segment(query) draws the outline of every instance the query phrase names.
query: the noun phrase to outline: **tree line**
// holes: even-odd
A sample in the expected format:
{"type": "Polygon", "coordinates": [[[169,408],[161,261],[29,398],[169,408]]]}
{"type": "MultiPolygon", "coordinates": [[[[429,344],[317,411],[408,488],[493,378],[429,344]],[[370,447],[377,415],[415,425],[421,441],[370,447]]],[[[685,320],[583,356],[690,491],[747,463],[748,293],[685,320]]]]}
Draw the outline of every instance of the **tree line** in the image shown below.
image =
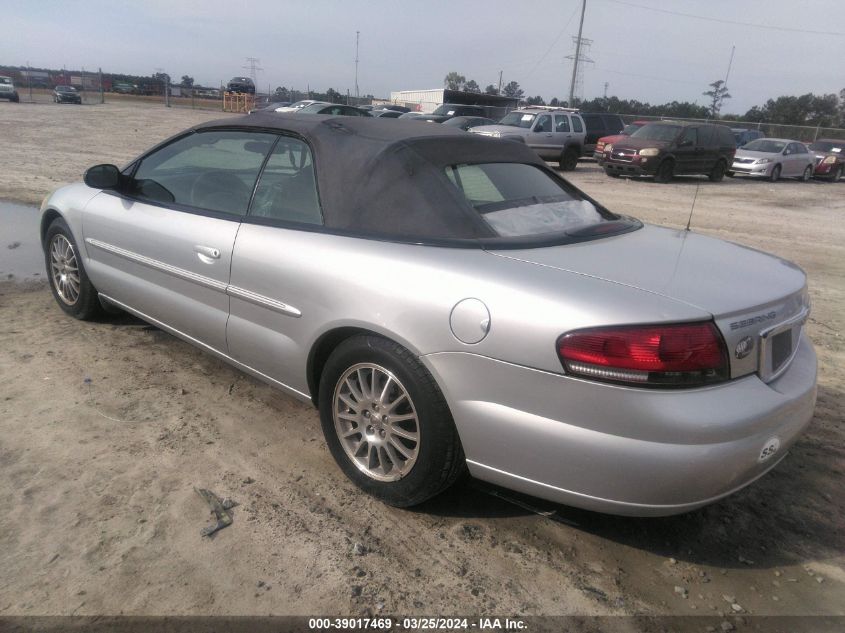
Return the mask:
{"type": "MultiPolygon", "coordinates": [[[[725,119],[756,123],[829,127],[845,127],[845,88],[837,94],[816,95],[811,93],[798,96],[787,95],[767,100],[763,105],[755,105],[745,113],[720,115],[725,101],[732,98],[724,81],[719,80],[710,84],[702,94],[710,99],[710,105],[702,105],[685,101],[673,101],[661,104],[652,104],[634,99],[621,99],[615,96],[602,97],[586,100],[578,100],[573,106],[587,112],[605,112],[618,114],[706,119],[725,119]]],[[[520,105],[532,105],[569,106],[568,101],[554,97],[547,102],[540,95],[527,97],[516,81],[511,81],[499,91],[498,86],[488,85],[483,92],[492,95],[501,94],[508,97],[520,99],[520,105]]],[[[451,71],[444,77],[444,86],[448,89],[482,93],[476,81],[467,79],[457,71],[451,71]]]]}

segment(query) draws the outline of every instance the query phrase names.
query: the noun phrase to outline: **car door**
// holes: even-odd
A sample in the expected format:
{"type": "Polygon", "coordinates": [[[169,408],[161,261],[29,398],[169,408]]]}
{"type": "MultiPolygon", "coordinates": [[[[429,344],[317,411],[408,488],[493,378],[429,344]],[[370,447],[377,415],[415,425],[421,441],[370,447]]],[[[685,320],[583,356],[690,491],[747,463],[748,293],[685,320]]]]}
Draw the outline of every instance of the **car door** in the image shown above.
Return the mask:
{"type": "Polygon", "coordinates": [[[262,163],[277,137],[271,134],[215,130],[189,134],[153,151],[136,164],[131,181],[122,193],[101,192],[85,208],[83,222],[83,235],[89,259],[86,263],[101,292],[117,302],[220,352],[226,351],[225,327],[229,311],[228,285],[232,250],[241,219],[245,214],[262,163]]]}
{"type": "Polygon", "coordinates": [[[526,136],[526,143],[542,157],[546,158],[551,157],[555,157],[560,154],[561,146],[555,143],[552,115],[548,114],[541,114],[537,116],[531,131],[526,136]]]}
{"type": "Polygon", "coordinates": [[[698,173],[702,164],[702,160],[703,148],[699,146],[698,133],[698,127],[694,126],[690,126],[685,128],[679,140],[675,153],[676,162],[675,167],[675,173],[682,174],[698,173]]]}
{"type": "Polygon", "coordinates": [[[789,173],[783,175],[796,176],[801,176],[808,162],[806,159],[806,155],[802,153],[802,146],[798,143],[789,143],[786,150],[790,153],[786,157],[790,166],[789,173]]]}
{"type": "Polygon", "coordinates": [[[304,141],[283,136],[270,156],[258,182],[253,203],[239,230],[234,249],[229,290],[231,302],[227,333],[230,357],[299,394],[307,392],[304,369],[308,343],[315,319],[325,304],[320,298],[323,289],[314,287],[313,279],[302,273],[313,260],[327,236],[313,230],[323,224],[310,148],[304,141]]]}
{"type": "Polygon", "coordinates": [[[554,124],[555,146],[562,151],[571,141],[572,137],[572,131],[569,117],[565,114],[553,114],[554,124]]]}

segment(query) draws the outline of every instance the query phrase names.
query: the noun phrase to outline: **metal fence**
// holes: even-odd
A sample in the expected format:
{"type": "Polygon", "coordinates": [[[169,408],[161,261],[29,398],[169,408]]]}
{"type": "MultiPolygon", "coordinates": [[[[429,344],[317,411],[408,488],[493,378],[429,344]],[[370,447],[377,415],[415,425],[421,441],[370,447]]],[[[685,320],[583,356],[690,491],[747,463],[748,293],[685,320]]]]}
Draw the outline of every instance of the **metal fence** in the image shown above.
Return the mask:
{"type": "Polygon", "coordinates": [[[812,142],[818,139],[824,138],[845,139],[845,128],[830,128],[818,126],[809,126],[787,125],[771,123],[754,123],[743,121],[720,119],[716,120],[710,119],[692,119],[673,117],[663,117],[639,115],[621,115],[624,122],[629,123],[640,120],[654,121],[663,120],[716,123],[728,126],[733,128],[761,130],[766,137],[775,138],[784,138],[806,142],[812,142]]]}

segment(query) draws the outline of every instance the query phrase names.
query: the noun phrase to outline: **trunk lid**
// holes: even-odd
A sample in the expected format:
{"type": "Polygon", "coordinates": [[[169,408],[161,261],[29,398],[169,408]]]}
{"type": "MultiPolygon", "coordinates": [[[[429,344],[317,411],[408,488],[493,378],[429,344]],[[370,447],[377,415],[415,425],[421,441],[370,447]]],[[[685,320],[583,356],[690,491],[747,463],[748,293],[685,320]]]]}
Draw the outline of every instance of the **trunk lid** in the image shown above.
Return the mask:
{"type": "Polygon", "coordinates": [[[690,305],[712,314],[725,339],[731,360],[731,376],[736,377],[758,371],[764,379],[774,379],[777,369],[784,369],[795,349],[808,308],[805,274],[799,267],[785,260],[744,246],[686,231],[646,225],[642,229],[618,236],[574,244],[532,249],[489,251],[493,255],[510,258],[534,265],[546,266],[635,288],[690,305]],[[771,359],[771,337],[779,332],[770,331],[793,321],[797,320],[790,336],[780,336],[774,360],[771,359]],[[783,341],[791,337],[789,349],[785,351],[783,341]]]}

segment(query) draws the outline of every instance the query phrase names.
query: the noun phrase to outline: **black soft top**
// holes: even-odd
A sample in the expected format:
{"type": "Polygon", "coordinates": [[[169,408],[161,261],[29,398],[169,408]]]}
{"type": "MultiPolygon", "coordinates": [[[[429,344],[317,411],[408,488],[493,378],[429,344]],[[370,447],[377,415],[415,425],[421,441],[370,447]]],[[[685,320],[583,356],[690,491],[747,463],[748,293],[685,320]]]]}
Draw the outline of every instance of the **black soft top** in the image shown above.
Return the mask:
{"type": "Polygon", "coordinates": [[[247,116],[213,121],[197,126],[195,130],[244,128],[277,132],[301,138],[312,147],[319,195],[326,229],[346,232],[414,240],[446,239],[471,240],[494,237],[494,233],[445,175],[444,167],[459,164],[509,162],[535,165],[560,180],[532,150],[523,143],[474,135],[455,128],[411,120],[270,113],[257,112],[247,116]]]}

